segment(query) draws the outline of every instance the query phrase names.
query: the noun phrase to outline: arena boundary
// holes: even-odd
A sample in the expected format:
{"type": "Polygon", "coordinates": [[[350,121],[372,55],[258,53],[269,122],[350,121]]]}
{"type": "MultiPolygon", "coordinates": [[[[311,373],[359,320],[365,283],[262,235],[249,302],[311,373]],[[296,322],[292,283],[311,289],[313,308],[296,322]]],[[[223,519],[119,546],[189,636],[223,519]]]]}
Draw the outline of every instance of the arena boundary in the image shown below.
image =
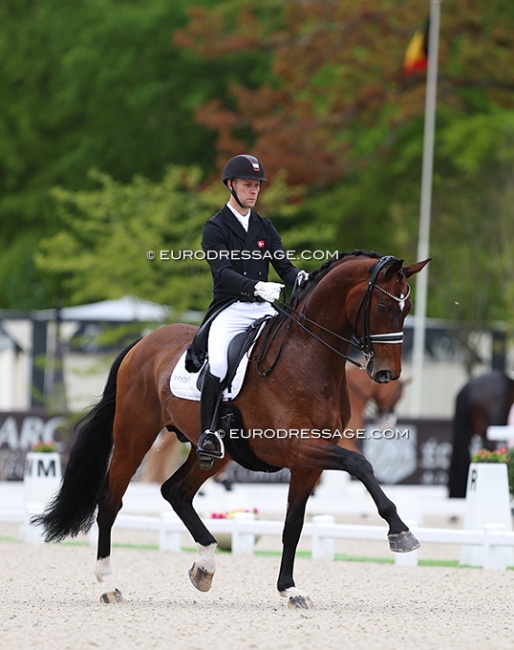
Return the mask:
{"type": "MultiPolygon", "coordinates": [[[[257,538],[262,535],[281,536],[286,504],[287,485],[257,485],[235,486],[234,492],[227,492],[221,485],[210,482],[203,493],[195,498],[195,505],[209,529],[216,535],[228,536],[232,552],[241,555],[253,555],[257,538]],[[211,518],[213,512],[237,510],[257,510],[267,515],[281,515],[281,520],[259,519],[250,512],[235,512],[231,518],[211,518]]],[[[505,548],[514,548],[514,533],[500,524],[488,524],[481,530],[434,528],[418,525],[428,513],[443,516],[463,516],[465,499],[445,499],[442,489],[387,486],[387,491],[397,504],[405,520],[421,543],[445,544],[482,547],[484,569],[507,569],[505,548]]],[[[375,506],[367,493],[362,492],[360,484],[343,482],[339,486],[328,480],[309,501],[308,515],[312,518],[304,526],[302,538],[310,538],[313,559],[334,559],[336,539],[383,541],[387,539],[387,526],[377,525],[336,523],[334,515],[345,513],[376,514],[375,506]]],[[[117,518],[115,528],[157,532],[160,551],[179,551],[181,547],[181,536],[188,531],[174,513],[163,510],[164,504],[158,486],[132,483],[124,500],[124,510],[117,518]]],[[[29,517],[43,508],[37,504],[23,504],[23,483],[0,483],[0,522],[20,523],[20,539],[34,543],[43,543],[39,531],[28,524],[29,517]]],[[[418,566],[418,551],[406,554],[390,553],[397,566],[418,566]]],[[[96,532],[94,527],[89,536],[90,542],[96,544],[96,532]]]]}

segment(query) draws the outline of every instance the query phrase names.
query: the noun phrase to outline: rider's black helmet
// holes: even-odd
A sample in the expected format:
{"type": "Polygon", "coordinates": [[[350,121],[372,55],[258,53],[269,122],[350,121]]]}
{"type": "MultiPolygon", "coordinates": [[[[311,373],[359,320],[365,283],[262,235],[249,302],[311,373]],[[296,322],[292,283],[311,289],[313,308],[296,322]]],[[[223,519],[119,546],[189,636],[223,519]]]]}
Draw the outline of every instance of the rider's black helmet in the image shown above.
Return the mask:
{"type": "Polygon", "coordinates": [[[223,171],[222,178],[223,182],[226,186],[229,179],[238,178],[255,180],[267,182],[263,166],[257,158],[251,155],[242,154],[234,157],[227,162],[223,171]]]}

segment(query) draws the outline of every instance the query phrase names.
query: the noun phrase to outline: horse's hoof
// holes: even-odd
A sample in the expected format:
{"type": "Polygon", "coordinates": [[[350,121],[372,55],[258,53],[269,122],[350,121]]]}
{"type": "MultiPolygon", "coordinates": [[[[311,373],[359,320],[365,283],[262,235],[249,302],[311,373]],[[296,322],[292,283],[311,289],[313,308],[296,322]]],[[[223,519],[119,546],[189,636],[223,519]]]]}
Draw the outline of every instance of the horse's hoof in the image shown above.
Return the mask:
{"type": "Polygon", "coordinates": [[[121,592],[117,588],[113,591],[104,593],[100,597],[100,602],[106,604],[122,603],[124,600],[121,592]]]}
{"type": "Polygon", "coordinates": [[[292,587],[280,592],[281,596],[287,598],[288,602],[287,604],[289,609],[314,609],[314,605],[312,601],[307,593],[301,591],[295,587],[292,587]]]}
{"type": "Polygon", "coordinates": [[[295,596],[288,599],[288,608],[293,609],[314,609],[314,605],[311,600],[309,596],[305,595],[303,596],[295,596]]]}
{"type": "Polygon", "coordinates": [[[214,573],[208,571],[204,568],[196,564],[196,561],[189,571],[189,577],[191,582],[196,589],[202,592],[206,592],[210,590],[214,573]]]}
{"type": "Polygon", "coordinates": [[[420,547],[420,544],[416,537],[408,530],[398,533],[388,535],[390,550],[399,553],[404,553],[416,550],[420,547]]]}

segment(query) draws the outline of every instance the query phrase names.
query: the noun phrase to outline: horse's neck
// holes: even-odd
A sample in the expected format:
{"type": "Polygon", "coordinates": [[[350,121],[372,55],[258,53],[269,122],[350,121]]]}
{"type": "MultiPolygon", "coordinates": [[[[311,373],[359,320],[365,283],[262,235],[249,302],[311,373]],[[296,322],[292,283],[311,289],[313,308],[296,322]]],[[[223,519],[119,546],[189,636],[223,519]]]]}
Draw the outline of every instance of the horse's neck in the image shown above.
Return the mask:
{"type": "Polygon", "coordinates": [[[299,309],[306,318],[300,322],[314,335],[311,339],[316,347],[317,361],[330,365],[336,363],[341,374],[344,370],[345,358],[349,349],[349,342],[353,333],[353,326],[347,320],[345,305],[349,288],[348,281],[340,281],[335,275],[323,277],[299,309]],[[340,356],[334,353],[334,348],[338,351],[340,356]],[[324,341],[324,346],[319,340],[324,341]]]}

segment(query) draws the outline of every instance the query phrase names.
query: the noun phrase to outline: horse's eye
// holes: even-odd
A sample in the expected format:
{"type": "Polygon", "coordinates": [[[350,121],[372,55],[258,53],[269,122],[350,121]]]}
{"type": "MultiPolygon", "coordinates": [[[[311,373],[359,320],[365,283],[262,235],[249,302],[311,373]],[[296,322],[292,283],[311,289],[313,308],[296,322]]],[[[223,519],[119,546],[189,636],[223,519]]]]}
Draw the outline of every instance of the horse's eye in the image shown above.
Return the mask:
{"type": "Polygon", "coordinates": [[[382,304],[379,303],[377,306],[377,310],[378,312],[383,314],[387,313],[388,310],[386,306],[382,304]]]}

